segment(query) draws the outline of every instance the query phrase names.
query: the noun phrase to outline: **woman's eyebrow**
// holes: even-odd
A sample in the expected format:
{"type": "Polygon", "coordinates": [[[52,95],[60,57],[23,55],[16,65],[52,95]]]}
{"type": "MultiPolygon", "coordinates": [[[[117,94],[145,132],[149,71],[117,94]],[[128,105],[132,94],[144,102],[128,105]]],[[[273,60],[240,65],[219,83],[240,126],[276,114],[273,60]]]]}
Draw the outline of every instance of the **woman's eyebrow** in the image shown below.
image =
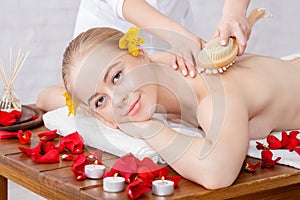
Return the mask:
{"type": "Polygon", "coordinates": [[[107,70],[104,76],[104,79],[103,79],[105,83],[107,80],[108,76],[113,69],[118,66],[121,62],[119,61],[115,63],[110,66],[107,70]]]}
{"type": "Polygon", "coordinates": [[[94,94],[90,97],[89,98],[87,102],[90,107],[90,101],[91,101],[100,93],[96,93],[94,94]]]}
{"type": "MultiPolygon", "coordinates": [[[[107,70],[104,76],[104,82],[106,82],[109,74],[110,74],[111,71],[121,63],[121,61],[119,61],[115,63],[110,66],[107,70]]],[[[96,93],[94,94],[90,97],[89,97],[87,102],[88,104],[89,105],[90,105],[90,101],[91,101],[100,93],[96,93]]]]}

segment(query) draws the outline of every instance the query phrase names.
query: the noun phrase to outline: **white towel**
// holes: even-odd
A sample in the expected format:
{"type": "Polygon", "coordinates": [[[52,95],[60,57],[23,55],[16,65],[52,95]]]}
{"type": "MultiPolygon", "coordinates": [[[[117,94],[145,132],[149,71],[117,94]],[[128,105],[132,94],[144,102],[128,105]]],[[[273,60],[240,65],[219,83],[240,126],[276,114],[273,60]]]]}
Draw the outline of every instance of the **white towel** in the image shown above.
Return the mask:
{"type": "Polygon", "coordinates": [[[145,157],[149,157],[155,162],[163,162],[157,153],[146,144],[143,140],[132,137],[129,136],[116,129],[112,129],[98,120],[85,113],[80,109],[77,110],[76,118],[72,115],[68,117],[68,107],[64,107],[48,112],[43,115],[44,126],[51,130],[57,130],[59,134],[63,136],[67,135],[76,131],[82,136],[86,145],[96,148],[120,157],[130,152],[138,158],[141,159],[145,157]]]}
{"type": "MultiPolygon", "coordinates": [[[[47,128],[51,130],[57,129],[58,133],[64,136],[73,132],[78,131],[81,136],[83,137],[85,144],[96,148],[120,157],[130,152],[138,158],[141,159],[145,157],[150,157],[154,162],[165,163],[160,157],[144,140],[132,137],[125,134],[119,130],[111,128],[105,125],[100,121],[83,112],[81,109],[78,109],[76,117],[73,116],[67,117],[68,107],[63,107],[46,113],[43,116],[44,123],[47,128]]],[[[281,156],[279,163],[291,166],[300,169],[300,157],[297,153],[286,150],[273,150],[274,158],[281,156]]],[[[181,133],[194,136],[202,137],[203,133],[197,129],[169,122],[166,122],[170,127],[181,133]]],[[[249,146],[248,155],[255,158],[261,158],[261,150],[256,150],[256,141],[250,141],[249,146]]],[[[258,141],[264,144],[267,144],[264,138],[258,141]]],[[[280,140],[280,133],[274,133],[280,140]]]]}
{"type": "MultiPolygon", "coordinates": [[[[277,158],[277,157],[281,157],[281,158],[278,163],[294,167],[300,169],[300,155],[296,152],[295,151],[291,152],[289,150],[285,149],[278,149],[276,150],[271,150],[273,154],[273,160],[277,158]]],[[[256,141],[266,145],[268,144],[266,140],[266,138],[258,140],[252,140],[249,142],[248,155],[248,156],[256,158],[261,158],[261,150],[257,150],[256,145],[256,141]]],[[[270,133],[275,136],[280,140],[282,139],[281,134],[281,132],[272,132],[274,133],[270,133]]],[[[300,139],[300,135],[296,136],[300,139]]],[[[286,132],[289,134],[289,131],[286,132]]]]}
{"type": "Polygon", "coordinates": [[[296,54],[291,54],[280,58],[283,60],[287,60],[288,61],[296,59],[296,58],[300,58],[300,53],[294,53],[296,54]]]}

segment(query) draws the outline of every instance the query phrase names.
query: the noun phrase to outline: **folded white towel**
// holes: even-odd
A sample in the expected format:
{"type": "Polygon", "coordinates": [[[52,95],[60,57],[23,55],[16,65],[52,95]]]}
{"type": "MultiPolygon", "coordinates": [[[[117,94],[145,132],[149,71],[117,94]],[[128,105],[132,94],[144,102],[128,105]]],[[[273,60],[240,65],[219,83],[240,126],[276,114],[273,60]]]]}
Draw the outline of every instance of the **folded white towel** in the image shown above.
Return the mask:
{"type": "Polygon", "coordinates": [[[113,129],[104,124],[100,121],[87,114],[80,109],[77,110],[76,118],[72,115],[68,117],[68,107],[63,107],[52,111],[48,112],[43,115],[44,126],[51,130],[57,130],[60,135],[64,136],[73,132],[77,131],[81,135],[84,140],[85,144],[107,152],[120,157],[130,152],[138,158],[141,159],[145,157],[150,157],[153,161],[158,162],[163,162],[157,153],[146,144],[143,140],[132,137],[129,136],[116,129],[113,129]]]}
{"type": "MultiPolygon", "coordinates": [[[[155,162],[163,163],[163,161],[160,157],[144,140],[132,137],[125,134],[119,130],[111,128],[87,114],[80,109],[78,109],[76,117],[73,116],[67,117],[68,107],[63,107],[46,113],[43,116],[44,123],[47,128],[51,130],[57,129],[58,133],[64,136],[73,132],[78,131],[83,138],[86,145],[88,145],[120,157],[130,152],[138,158],[141,159],[145,157],[150,157],[155,162]]],[[[300,157],[297,153],[286,150],[273,150],[274,158],[281,156],[279,163],[295,167],[300,169],[300,157]]],[[[170,127],[181,133],[193,136],[195,135],[201,137],[204,135],[200,130],[170,122],[166,122],[170,127]]],[[[249,146],[248,155],[255,158],[261,158],[261,151],[256,149],[256,141],[250,141],[249,146]]],[[[267,144],[264,138],[258,141],[264,144],[267,144]]],[[[280,133],[275,133],[280,140],[280,133]]]]}

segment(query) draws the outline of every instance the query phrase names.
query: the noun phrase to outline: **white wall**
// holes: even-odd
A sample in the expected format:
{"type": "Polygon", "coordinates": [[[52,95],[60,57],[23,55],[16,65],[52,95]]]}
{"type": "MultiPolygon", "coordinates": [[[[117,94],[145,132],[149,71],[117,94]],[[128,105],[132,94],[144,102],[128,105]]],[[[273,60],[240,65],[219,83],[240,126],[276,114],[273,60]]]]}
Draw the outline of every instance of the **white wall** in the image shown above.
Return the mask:
{"type": "MultiPolygon", "coordinates": [[[[43,89],[51,85],[61,82],[61,74],[60,70],[62,55],[63,51],[72,37],[73,28],[79,3],[79,0],[53,0],[49,1],[37,0],[0,0],[0,56],[7,68],[9,64],[9,49],[11,46],[16,54],[19,47],[25,51],[29,50],[30,54],[15,84],[15,91],[24,104],[30,103],[34,103],[39,92],[43,89]]],[[[296,52],[300,52],[299,46],[300,26],[298,25],[300,20],[300,0],[290,0],[286,1],[278,0],[252,0],[249,11],[254,7],[264,7],[270,10],[274,14],[274,19],[264,19],[258,22],[255,26],[248,45],[247,52],[279,57],[296,52]]],[[[212,35],[221,13],[223,0],[191,0],[197,22],[196,33],[208,40],[212,35]]],[[[0,81],[0,92],[4,86],[0,81]]]]}
{"type": "MultiPolygon", "coordinates": [[[[30,51],[30,54],[15,82],[15,92],[23,104],[34,103],[39,92],[45,88],[56,83],[61,82],[61,75],[60,70],[62,54],[69,41],[72,37],[73,28],[79,2],[79,0],[52,0],[48,1],[38,0],[0,0],[0,57],[4,63],[4,65],[8,70],[9,64],[9,49],[12,48],[15,56],[15,58],[19,47],[25,52],[30,51]]],[[[0,79],[0,90],[2,94],[3,83],[0,79]]]]}
{"type": "MultiPolygon", "coordinates": [[[[275,16],[271,19],[263,19],[259,21],[254,25],[250,39],[248,43],[247,52],[252,53],[276,57],[281,57],[290,54],[298,52],[300,53],[300,25],[300,0],[290,0],[286,1],[278,0],[252,0],[248,10],[250,13],[251,9],[260,7],[265,8],[271,12],[275,16]]],[[[223,0],[190,0],[193,4],[192,10],[196,13],[195,17],[199,26],[196,27],[196,32],[207,40],[213,35],[221,13],[223,4],[223,0]]]]}

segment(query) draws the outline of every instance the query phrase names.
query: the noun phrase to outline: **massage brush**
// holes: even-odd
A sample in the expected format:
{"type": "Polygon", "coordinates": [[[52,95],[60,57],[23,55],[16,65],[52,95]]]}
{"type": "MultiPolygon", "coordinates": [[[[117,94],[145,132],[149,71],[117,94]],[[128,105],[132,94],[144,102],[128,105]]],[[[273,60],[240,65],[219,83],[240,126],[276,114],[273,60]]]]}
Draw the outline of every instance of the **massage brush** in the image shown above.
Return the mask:
{"type": "MultiPolygon", "coordinates": [[[[199,74],[200,73],[204,72],[208,74],[215,74],[222,73],[227,70],[230,66],[232,66],[238,53],[238,46],[235,38],[231,37],[229,38],[228,43],[226,46],[221,45],[221,39],[218,37],[209,41],[205,46],[200,52],[198,56],[199,66],[197,70],[199,74]]],[[[258,9],[254,9],[247,18],[248,23],[252,27],[257,20],[258,20],[265,15],[265,9],[259,8],[258,9]]]]}

